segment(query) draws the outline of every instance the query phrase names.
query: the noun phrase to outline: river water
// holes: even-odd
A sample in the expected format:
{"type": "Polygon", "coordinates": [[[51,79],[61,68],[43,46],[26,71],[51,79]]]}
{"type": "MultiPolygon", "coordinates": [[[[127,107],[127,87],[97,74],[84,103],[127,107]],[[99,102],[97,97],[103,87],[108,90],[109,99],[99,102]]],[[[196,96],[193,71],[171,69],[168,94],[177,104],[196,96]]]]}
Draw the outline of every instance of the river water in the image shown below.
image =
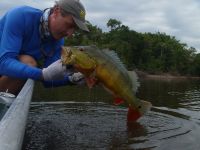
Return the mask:
{"type": "Polygon", "coordinates": [[[140,119],[135,123],[127,125],[126,118],[127,109],[123,106],[116,106],[112,105],[112,96],[111,96],[101,88],[97,87],[91,90],[85,87],[70,87],[43,89],[40,84],[36,86],[30,109],[23,146],[23,150],[91,150],[96,149],[139,150],[196,150],[200,149],[200,111],[200,80],[141,80],[141,85],[136,96],[142,99],[150,101],[153,105],[151,111],[140,119]]]}

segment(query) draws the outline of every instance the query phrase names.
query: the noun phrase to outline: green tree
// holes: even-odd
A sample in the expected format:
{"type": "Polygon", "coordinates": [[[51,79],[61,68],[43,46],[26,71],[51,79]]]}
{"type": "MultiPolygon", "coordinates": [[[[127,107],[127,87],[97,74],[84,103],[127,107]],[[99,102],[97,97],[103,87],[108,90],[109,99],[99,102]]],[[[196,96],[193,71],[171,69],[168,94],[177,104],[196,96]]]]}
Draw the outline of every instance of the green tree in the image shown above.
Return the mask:
{"type": "Polygon", "coordinates": [[[121,26],[121,22],[115,19],[109,19],[109,21],[107,23],[107,27],[108,27],[112,28],[110,29],[113,30],[120,27],[121,26]]]}
{"type": "Polygon", "coordinates": [[[185,75],[186,74],[199,75],[200,73],[199,69],[200,63],[200,58],[199,54],[196,54],[196,49],[192,47],[188,47],[186,43],[182,43],[173,36],[167,35],[164,33],[159,32],[155,33],[139,33],[122,24],[121,21],[114,19],[109,19],[107,23],[107,27],[111,29],[107,32],[103,32],[99,27],[95,26],[88,22],[88,26],[90,30],[90,33],[85,34],[81,31],[76,32],[71,39],[66,39],[65,42],[66,45],[95,45],[101,48],[108,48],[114,50],[119,56],[128,69],[136,69],[134,68],[152,73],[159,73],[166,72],[185,75]]]}

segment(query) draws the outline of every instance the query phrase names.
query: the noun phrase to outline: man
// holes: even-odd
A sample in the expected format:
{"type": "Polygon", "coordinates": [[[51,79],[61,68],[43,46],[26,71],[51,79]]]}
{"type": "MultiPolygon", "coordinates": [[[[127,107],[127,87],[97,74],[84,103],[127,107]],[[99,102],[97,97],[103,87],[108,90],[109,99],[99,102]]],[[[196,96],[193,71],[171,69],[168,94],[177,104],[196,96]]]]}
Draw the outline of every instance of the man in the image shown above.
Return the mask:
{"type": "Polygon", "coordinates": [[[42,81],[46,86],[59,86],[66,85],[72,83],[77,84],[83,79],[83,75],[80,73],[76,73],[72,72],[72,67],[67,67],[63,66],[60,59],[61,51],[61,47],[64,43],[64,37],[70,37],[74,32],[78,28],[85,31],[89,31],[85,23],[85,9],[79,0],[60,0],[56,1],[54,7],[43,11],[27,6],[23,6],[15,8],[9,11],[1,18],[0,23],[0,91],[4,91],[8,90],[10,93],[17,94],[20,90],[24,84],[26,79],[30,78],[36,80],[42,81]],[[44,68],[42,69],[36,67],[39,60],[44,60],[44,68]]]}

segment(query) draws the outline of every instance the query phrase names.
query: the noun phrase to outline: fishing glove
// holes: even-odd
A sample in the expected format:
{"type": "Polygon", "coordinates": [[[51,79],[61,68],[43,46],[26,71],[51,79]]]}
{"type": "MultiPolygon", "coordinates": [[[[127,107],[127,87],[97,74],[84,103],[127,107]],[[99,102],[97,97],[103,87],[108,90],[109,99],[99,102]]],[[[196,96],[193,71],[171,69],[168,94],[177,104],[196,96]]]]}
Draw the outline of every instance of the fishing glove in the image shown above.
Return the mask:
{"type": "Polygon", "coordinates": [[[78,85],[82,85],[86,83],[85,80],[85,78],[83,74],[79,72],[75,73],[71,74],[73,75],[68,76],[69,80],[72,84],[78,85]]]}
{"type": "Polygon", "coordinates": [[[73,72],[73,68],[69,69],[68,68],[67,70],[65,65],[62,65],[61,59],[60,59],[56,61],[47,67],[42,69],[42,74],[43,78],[45,81],[60,80],[64,79],[64,76],[67,74],[72,74],[73,72]]]}

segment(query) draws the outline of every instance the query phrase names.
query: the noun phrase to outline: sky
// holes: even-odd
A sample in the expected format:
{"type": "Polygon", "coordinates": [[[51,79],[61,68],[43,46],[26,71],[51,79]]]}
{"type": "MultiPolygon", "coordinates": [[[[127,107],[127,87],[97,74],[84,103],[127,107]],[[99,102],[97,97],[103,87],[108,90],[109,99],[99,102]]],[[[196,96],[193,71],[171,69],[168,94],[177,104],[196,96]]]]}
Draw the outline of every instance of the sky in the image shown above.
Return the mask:
{"type": "MultiPolygon", "coordinates": [[[[81,0],[84,5],[86,9],[86,19],[94,25],[96,25],[104,31],[108,31],[108,28],[106,26],[107,21],[111,18],[116,19],[120,21],[131,29],[141,33],[148,32],[154,33],[159,32],[164,32],[168,35],[174,36],[182,43],[186,43],[190,47],[196,48],[197,52],[200,53],[200,0],[81,0]]],[[[8,10],[13,7],[21,5],[27,5],[42,9],[53,6],[56,0],[1,0],[0,5],[0,17],[8,10]]]]}

